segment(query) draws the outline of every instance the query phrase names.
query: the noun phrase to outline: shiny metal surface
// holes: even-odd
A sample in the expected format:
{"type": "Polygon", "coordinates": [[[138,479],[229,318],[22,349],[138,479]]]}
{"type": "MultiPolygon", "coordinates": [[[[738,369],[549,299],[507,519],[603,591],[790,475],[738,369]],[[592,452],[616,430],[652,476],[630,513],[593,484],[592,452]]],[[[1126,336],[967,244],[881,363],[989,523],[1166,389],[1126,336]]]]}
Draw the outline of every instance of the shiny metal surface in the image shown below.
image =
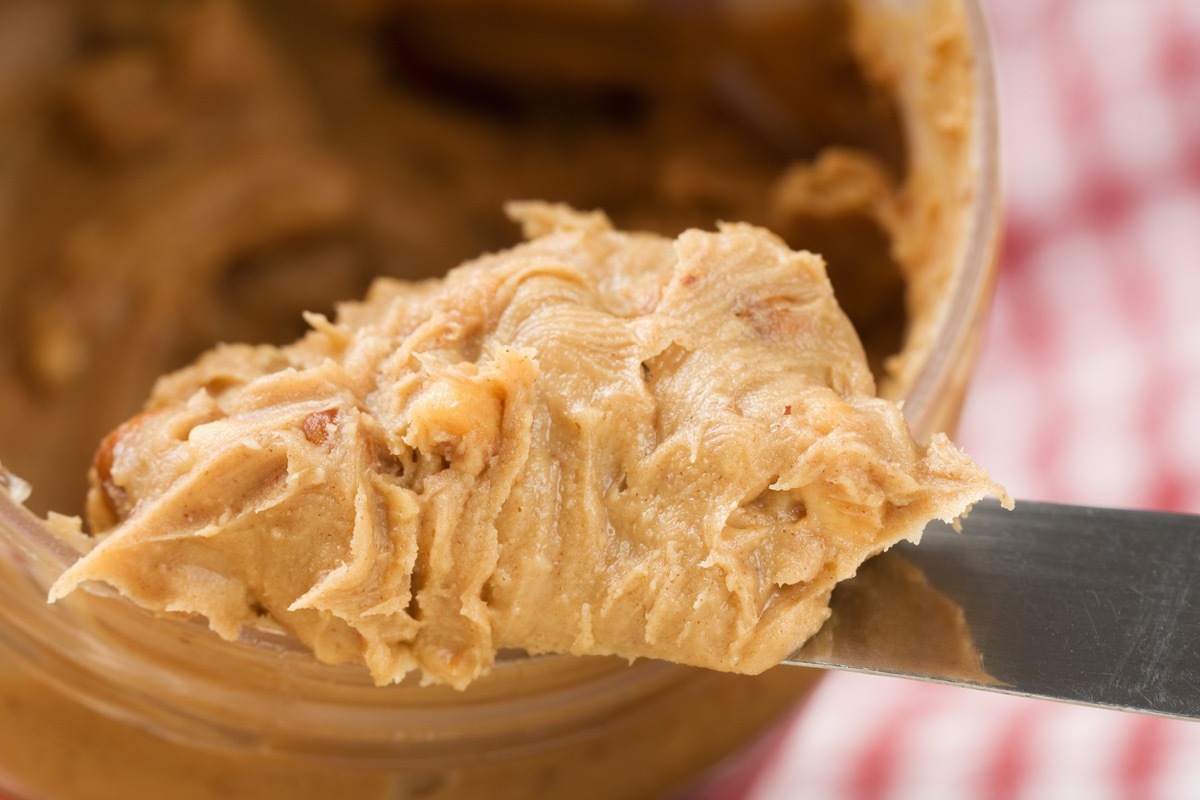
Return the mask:
{"type": "Polygon", "coordinates": [[[820,634],[789,659],[790,663],[902,676],[1063,701],[1200,720],[1200,516],[1018,502],[1016,510],[1008,513],[992,502],[978,505],[964,522],[962,535],[939,523],[929,526],[919,546],[902,545],[868,563],[856,578],[834,591],[834,613],[820,634]],[[903,565],[910,574],[909,591],[874,592],[855,584],[871,581],[871,570],[903,565]],[[896,606],[912,606],[896,620],[896,606]]]}

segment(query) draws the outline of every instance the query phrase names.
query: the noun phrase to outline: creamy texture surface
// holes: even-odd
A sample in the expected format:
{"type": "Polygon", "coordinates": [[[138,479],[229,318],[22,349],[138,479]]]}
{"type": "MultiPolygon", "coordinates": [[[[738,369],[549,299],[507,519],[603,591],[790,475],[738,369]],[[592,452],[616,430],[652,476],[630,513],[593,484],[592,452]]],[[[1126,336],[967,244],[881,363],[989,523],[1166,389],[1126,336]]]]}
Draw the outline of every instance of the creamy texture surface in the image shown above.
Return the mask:
{"type": "Polygon", "coordinates": [[[739,223],[667,237],[616,232],[602,215],[529,202],[512,206],[531,241],[466,264],[436,282],[380,282],[365,302],[343,305],[335,323],[313,316],[314,331],[290,347],[225,346],[160,382],[145,412],[111,433],[97,455],[87,510],[99,543],[54,586],[55,598],[92,579],[110,584],[140,604],[165,613],[200,613],[226,638],[264,616],[298,635],[323,661],[361,661],[382,684],[419,670],[424,680],[462,687],[488,670],[498,649],[661,658],[721,670],[757,673],[776,663],[821,627],[833,584],[852,575],[861,561],[903,538],[916,539],[929,518],[954,519],[997,486],[942,435],[923,448],[912,440],[898,406],[880,399],[854,329],[837,304],[819,256],[791,250],[772,233],[739,223]]]}

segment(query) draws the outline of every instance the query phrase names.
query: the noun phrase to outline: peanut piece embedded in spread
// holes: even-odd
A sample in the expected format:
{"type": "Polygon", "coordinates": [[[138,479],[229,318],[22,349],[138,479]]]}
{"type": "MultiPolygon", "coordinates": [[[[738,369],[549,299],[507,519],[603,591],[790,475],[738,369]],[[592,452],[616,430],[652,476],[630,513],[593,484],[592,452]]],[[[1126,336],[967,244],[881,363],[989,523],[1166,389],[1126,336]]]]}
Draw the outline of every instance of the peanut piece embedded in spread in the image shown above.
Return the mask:
{"type": "Polygon", "coordinates": [[[902,539],[916,539],[930,518],[954,520],[986,494],[1004,492],[942,435],[925,447],[913,442],[898,406],[878,398],[859,340],[834,298],[820,257],[791,249],[762,229],[736,223],[670,238],[614,231],[605,217],[538,203],[513,204],[529,242],[467,263],[436,282],[379,281],[364,302],[343,304],[335,321],[313,316],[311,333],[286,347],[223,346],[160,381],[145,411],[106,438],[93,467],[89,509],[95,544],[52,588],[53,599],[98,580],[158,613],[203,615],[221,636],[234,637],[264,612],[330,662],[359,661],[383,684],[418,670],[423,680],[463,687],[489,669],[498,649],[660,658],[723,670],[756,673],[776,663],[818,630],[827,615],[830,591],[865,559],[902,539]]]}

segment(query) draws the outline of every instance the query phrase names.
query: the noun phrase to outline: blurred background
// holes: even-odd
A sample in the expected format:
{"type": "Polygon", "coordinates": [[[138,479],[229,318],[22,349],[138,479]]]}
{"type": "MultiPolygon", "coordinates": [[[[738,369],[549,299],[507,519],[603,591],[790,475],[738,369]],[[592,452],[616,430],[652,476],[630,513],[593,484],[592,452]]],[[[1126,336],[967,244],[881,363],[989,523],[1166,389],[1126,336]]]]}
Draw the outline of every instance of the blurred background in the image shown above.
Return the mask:
{"type": "MultiPolygon", "coordinates": [[[[985,0],[998,63],[1006,221],[996,299],[957,440],[1018,498],[1200,513],[1200,212],[1200,4],[1192,0],[985,0]]],[[[1200,798],[1200,725],[864,676],[834,674],[824,683],[749,796],[759,800],[790,798],[1200,798]]]]}

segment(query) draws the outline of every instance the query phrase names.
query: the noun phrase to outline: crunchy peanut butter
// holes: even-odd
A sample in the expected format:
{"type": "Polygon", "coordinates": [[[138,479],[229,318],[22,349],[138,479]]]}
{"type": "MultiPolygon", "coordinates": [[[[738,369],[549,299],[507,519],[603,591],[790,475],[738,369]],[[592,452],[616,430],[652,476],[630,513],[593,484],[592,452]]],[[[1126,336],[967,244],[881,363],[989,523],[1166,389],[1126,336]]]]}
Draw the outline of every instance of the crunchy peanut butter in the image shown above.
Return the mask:
{"type": "Polygon", "coordinates": [[[498,649],[662,659],[751,674],[773,666],[821,627],[834,583],[852,576],[861,562],[901,539],[917,539],[930,518],[954,520],[987,492],[1003,492],[942,435],[923,448],[912,440],[898,406],[880,399],[853,326],[837,305],[820,257],[795,251],[762,229],[732,223],[711,234],[692,229],[675,238],[615,232],[604,217],[535,203],[512,207],[531,239],[527,244],[465,264],[440,281],[378,283],[367,302],[342,306],[335,323],[313,316],[314,332],[289,347],[223,346],[160,382],[145,411],[110,435],[97,456],[88,508],[99,543],[60,578],[51,595],[59,598],[86,581],[107,582],[135,601],[162,613],[203,615],[226,638],[264,616],[297,635],[324,661],[362,661],[381,684],[420,670],[423,680],[463,687],[489,669],[498,649]]]}
{"type": "MultiPolygon", "coordinates": [[[[902,398],[925,356],[946,304],[976,192],[973,57],[957,0],[901,4],[832,0],[687,4],[461,0],[268,3],[260,0],[14,0],[0,4],[0,442],[0,458],[34,487],[30,508],[79,513],[96,440],[137,410],[157,376],[180,367],[217,341],[287,342],[302,333],[301,310],[329,313],[332,300],[360,296],[374,275],[418,279],[514,242],[499,205],[511,197],[542,197],[605,210],[620,228],[669,234],[738,219],[773,229],[793,248],[820,251],[886,397],[902,398]]],[[[77,695],[91,691],[86,666],[76,686],[48,684],[41,668],[0,657],[4,792],[97,799],[184,791],[195,797],[363,795],[659,797],[757,735],[808,690],[815,673],[777,670],[753,677],[677,668],[688,690],[654,698],[594,739],[569,740],[513,761],[494,761],[487,748],[435,769],[338,770],[300,758],[273,762],[259,751],[211,752],[126,708],[92,711],[77,695]]],[[[337,445],[340,427],[322,408],[300,423],[304,448],[337,445]]],[[[428,431],[456,432],[435,391],[424,403],[428,431]]],[[[92,511],[104,525],[129,511],[119,496],[96,496],[92,511]]],[[[454,697],[485,696],[499,669],[454,697]]],[[[247,604],[229,606],[231,627],[247,604]]],[[[952,398],[939,425],[953,424],[952,398]]]]}

